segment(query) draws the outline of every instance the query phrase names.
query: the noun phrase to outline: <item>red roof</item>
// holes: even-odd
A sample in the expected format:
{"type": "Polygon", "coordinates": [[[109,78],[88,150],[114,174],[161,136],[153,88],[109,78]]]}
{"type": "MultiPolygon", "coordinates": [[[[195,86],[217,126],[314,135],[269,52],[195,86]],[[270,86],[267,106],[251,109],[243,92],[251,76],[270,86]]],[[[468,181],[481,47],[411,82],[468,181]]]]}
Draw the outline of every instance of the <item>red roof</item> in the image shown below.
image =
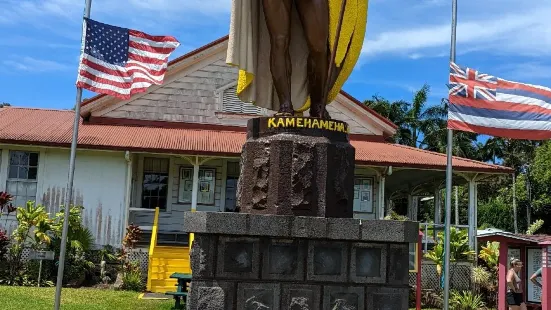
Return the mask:
{"type": "Polygon", "coordinates": [[[551,236],[542,234],[531,235],[523,234],[517,234],[504,231],[497,231],[489,233],[482,234],[478,233],[478,239],[484,241],[498,241],[503,238],[507,239],[511,243],[524,243],[547,244],[551,244],[551,236]]]}
{"type": "MultiPolygon", "coordinates": [[[[208,126],[203,125],[202,128],[175,128],[96,124],[87,123],[83,124],[81,119],[78,143],[80,148],[138,151],[162,153],[173,153],[203,155],[218,155],[239,156],[247,135],[241,131],[229,130],[216,125],[208,126]]],[[[69,147],[71,142],[74,111],[7,107],[0,109],[0,143],[69,147]]],[[[352,144],[356,149],[356,160],[358,164],[401,167],[424,168],[445,170],[446,164],[446,155],[427,151],[405,146],[382,142],[362,141],[352,140],[352,144]]],[[[511,173],[513,169],[455,157],[453,162],[454,170],[480,172],[511,173]]]]}

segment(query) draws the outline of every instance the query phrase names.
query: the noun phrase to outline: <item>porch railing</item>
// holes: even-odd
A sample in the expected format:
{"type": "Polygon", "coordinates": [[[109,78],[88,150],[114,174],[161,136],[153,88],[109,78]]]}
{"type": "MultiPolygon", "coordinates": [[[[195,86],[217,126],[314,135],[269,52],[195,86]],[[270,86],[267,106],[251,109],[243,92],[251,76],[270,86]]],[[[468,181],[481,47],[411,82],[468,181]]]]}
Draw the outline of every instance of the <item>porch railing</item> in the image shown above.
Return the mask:
{"type": "Polygon", "coordinates": [[[151,287],[152,269],[153,263],[152,265],[153,256],[155,248],[157,245],[158,223],[159,215],[159,208],[158,206],[155,210],[154,221],[151,234],[151,238],[149,250],[148,265],[147,289],[147,290],[151,292],[151,287]]]}

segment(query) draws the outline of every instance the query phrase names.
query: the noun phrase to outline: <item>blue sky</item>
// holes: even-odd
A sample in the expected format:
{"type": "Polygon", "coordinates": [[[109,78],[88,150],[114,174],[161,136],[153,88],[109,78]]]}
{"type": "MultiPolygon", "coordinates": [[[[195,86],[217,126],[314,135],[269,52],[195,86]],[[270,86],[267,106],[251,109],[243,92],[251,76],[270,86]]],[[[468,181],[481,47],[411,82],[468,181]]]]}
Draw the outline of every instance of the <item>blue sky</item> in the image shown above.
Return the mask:
{"type": "MultiPolygon", "coordinates": [[[[358,65],[343,89],[362,100],[376,94],[392,100],[412,98],[412,92],[428,82],[432,89],[430,103],[438,103],[446,94],[450,41],[451,0],[370,0],[367,31],[362,55],[358,65]]],[[[68,109],[74,105],[76,72],[78,61],[84,0],[0,0],[0,102],[8,102],[15,106],[68,109]]],[[[518,0],[459,0],[457,62],[463,66],[468,66],[509,80],[551,86],[551,32],[547,20],[551,14],[551,1],[527,1],[520,7],[518,0]]],[[[176,57],[225,35],[228,31],[230,0],[93,0],[91,17],[99,21],[146,32],[155,35],[174,35],[182,44],[172,56],[176,57]]],[[[91,97],[93,93],[85,92],[85,97],[91,97]]]]}

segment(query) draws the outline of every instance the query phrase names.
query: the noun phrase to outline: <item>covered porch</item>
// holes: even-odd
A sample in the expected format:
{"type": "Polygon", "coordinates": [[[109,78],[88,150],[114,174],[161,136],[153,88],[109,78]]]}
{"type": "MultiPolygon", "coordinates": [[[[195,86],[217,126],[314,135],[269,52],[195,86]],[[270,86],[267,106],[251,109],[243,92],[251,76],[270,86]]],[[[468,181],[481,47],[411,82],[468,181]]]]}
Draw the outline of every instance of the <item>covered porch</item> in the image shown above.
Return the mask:
{"type": "MultiPolygon", "coordinates": [[[[189,238],[182,232],[183,215],[186,211],[235,212],[237,183],[239,175],[239,153],[229,154],[212,153],[208,154],[184,154],[156,152],[138,152],[129,154],[129,194],[128,223],[139,225],[146,233],[152,230],[155,206],[160,208],[158,242],[162,243],[187,245],[189,238]]],[[[354,189],[354,217],[365,219],[382,219],[394,209],[394,202],[400,199],[407,199],[407,212],[402,213],[412,220],[418,221],[421,199],[429,197],[434,200],[434,219],[421,224],[425,231],[436,231],[443,226],[443,199],[442,190],[445,184],[445,155],[426,151],[410,147],[375,141],[351,141],[356,149],[356,161],[354,189]]],[[[468,184],[469,192],[469,214],[468,223],[458,226],[469,230],[469,240],[472,247],[476,247],[476,225],[477,183],[488,181],[497,176],[512,173],[509,168],[458,158],[454,158],[454,186],[468,184]]],[[[425,234],[423,248],[427,249],[433,236],[425,234]]],[[[147,237],[143,242],[148,245],[147,237]]],[[[215,146],[220,150],[224,146],[215,146]]]]}

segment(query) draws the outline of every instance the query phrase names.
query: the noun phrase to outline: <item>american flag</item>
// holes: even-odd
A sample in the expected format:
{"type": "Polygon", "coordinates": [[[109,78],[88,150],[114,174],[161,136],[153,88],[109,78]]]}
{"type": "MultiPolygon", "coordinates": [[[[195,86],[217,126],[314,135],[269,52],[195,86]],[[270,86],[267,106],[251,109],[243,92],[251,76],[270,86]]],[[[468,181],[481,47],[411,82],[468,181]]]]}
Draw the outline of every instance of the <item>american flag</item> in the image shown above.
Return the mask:
{"type": "Polygon", "coordinates": [[[551,138],[551,89],[546,87],[505,80],[470,68],[465,68],[450,62],[449,91],[448,128],[452,129],[515,139],[527,139],[538,140],[551,138]]]}
{"type": "Polygon", "coordinates": [[[127,100],[134,94],[143,92],[150,86],[154,84],[158,85],[162,84],[166,70],[169,56],[180,44],[173,36],[154,36],[135,30],[109,25],[85,18],[85,37],[83,49],[80,59],[77,87],[127,100]]]}

